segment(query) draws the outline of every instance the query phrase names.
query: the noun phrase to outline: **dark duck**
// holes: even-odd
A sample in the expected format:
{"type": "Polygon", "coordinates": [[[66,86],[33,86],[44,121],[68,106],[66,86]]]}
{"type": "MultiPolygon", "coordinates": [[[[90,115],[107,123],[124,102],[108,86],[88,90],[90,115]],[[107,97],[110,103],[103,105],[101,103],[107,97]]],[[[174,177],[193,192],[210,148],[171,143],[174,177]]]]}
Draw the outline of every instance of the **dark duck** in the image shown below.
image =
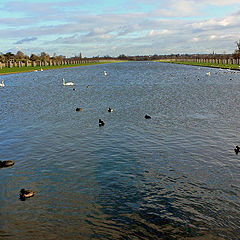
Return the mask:
{"type": "Polygon", "coordinates": [[[234,150],[236,154],[238,154],[240,150],[240,147],[238,146],[236,146],[234,150]]]}
{"type": "Polygon", "coordinates": [[[99,120],[99,126],[104,126],[105,123],[100,119],[99,120]]]}
{"type": "Polygon", "coordinates": [[[6,160],[8,161],[0,161],[0,168],[9,167],[14,165],[14,161],[10,160],[6,160]]]}
{"type": "Polygon", "coordinates": [[[150,116],[146,114],[145,117],[145,119],[151,119],[151,116],[150,116]]]}
{"type": "Polygon", "coordinates": [[[33,197],[35,193],[35,192],[31,190],[22,189],[21,188],[20,193],[19,195],[21,200],[25,200],[27,198],[33,197]]]}

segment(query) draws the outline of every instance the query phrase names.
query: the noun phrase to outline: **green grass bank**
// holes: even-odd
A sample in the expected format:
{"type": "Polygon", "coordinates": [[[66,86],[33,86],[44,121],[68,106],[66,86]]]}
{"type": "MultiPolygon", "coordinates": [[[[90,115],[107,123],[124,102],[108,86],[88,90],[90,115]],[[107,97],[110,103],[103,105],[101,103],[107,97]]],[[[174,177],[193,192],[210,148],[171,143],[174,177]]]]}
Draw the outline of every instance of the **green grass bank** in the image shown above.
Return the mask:
{"type": "Polygon", "coordinates": [[[230,69],[233,70],[240,70],[239,65],[237,64],[223,64],[209,63],[205,63],[191,62],[179,61],[163,60],[158,60],[155,62],[163,62],[167,63],[182,64],[187,65],[198,66],[214,68],[230,69]]]}
{"type": "Polygon", "coordinates": [[[100,64],[115,63],[119,61],[106,61],[104,62],[86,63],[78,64],[66,65],[48,66],[39,66],[33,67],[29,66],[27,67],[11,67],[13,68],[4,67],[1,69],[0,70],[0,75],[11,74],[19,73],[24,72],[30,72],[44,70],[49,70],[62,68],[79,67],[81,66],[96,65],[100,64]]]}

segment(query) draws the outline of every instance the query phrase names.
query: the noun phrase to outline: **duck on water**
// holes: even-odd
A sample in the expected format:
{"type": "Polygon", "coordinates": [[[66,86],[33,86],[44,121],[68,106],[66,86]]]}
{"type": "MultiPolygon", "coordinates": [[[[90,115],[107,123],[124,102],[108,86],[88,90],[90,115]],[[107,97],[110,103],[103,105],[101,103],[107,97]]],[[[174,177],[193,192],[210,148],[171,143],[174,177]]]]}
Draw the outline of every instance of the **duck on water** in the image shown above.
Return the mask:
{"type": "Polygon", "coordinates": [[[33,197],[35,194],[35,192],[31,190],[22,189],[21,188],[20,193],[19,195],[21,200],[25,200],[27,198],[33,197]]]}
{"type": "Polygon", "coordinates": [[[14,165],[14,161],[10,160],[6,160],[8,161],[0,161],[0,168],[9,167],[14,165]]]}

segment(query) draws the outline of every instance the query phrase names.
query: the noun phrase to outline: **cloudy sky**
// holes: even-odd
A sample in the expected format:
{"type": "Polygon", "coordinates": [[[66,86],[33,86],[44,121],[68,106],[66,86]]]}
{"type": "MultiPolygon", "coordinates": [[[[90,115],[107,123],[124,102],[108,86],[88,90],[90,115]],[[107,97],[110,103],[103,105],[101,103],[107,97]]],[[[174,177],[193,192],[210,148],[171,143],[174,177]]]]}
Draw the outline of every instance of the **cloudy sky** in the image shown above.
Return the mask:
{"type": "Polygon", "coordinates": [[[0,2],[0,52],[5,53],[9,51],[14,53],[19,50],[28,55],[32,53],[38,54],[44,51],[51,55],[55,53],[59,55],[72,56],[77,55],[81,52],[83,56],[87,57],[108,55],[117,56],[121,54],[130,55],[142,55],[184,53],[225,53],[232,53],[236,47],[235,42],[240,39],[240,0],[14,0],[5,0],[0,2]]]}

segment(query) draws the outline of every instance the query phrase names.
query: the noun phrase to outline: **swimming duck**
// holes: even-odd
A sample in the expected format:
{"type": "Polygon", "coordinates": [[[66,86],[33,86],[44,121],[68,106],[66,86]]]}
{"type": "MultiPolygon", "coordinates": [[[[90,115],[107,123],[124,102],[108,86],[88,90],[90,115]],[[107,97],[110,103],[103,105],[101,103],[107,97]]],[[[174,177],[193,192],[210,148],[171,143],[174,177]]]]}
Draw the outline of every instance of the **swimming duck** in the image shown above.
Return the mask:
{"type": "Polygon", "coordinates": [[[35,192],[31,190],[21,189],[20,192],[19,196],[20,194],[20,199],[26,200],[24,199],[28,198],[33,197],[35,193],[35,192]]]}
{"type": "Polygon", "coordinates": [[[145,117],[145,119],[151,119],[151,116],[150,116],[146,114],[145,117]]]}
{"type": "Polygon", "coordinates": [[[114,109],[110,108],[109,107],[108,112],[113,112],[113,110],[114,109]]]}
{"type": "Polygon", "coordinates": [[[99,126],[104,126],[105,123],[100,119],[99,120],[99,126]]]}
{"type": "Polygon", "coordinates": [[[6,160],[8,161],[0,161],[0,168],[7,167],[14,165],[14,161],[10,160],[6,160]]]}
{"type": "Polygon", "coordinates": [[[238,146],[236,146],[234,150],[236,154],[238,154],[240,150],[240,147],[238,146]]]}
{"type": "Polygon", "coordinates": [[[73,91],[77,90],[75,89],[77,88],[73,88],[73,91]]]}
{"type": "Polygon", "coordinates": [[[73,82],[69,82],[65,83],[65,80],[66,79],[62,78],[63,86],[73,86],[75,84],[73,82]]]}
{"type": "Polygon", "coordinates": [[[107,72],[105,70],[104,73],[105,77],[107,74],[107,72]]]}
{"type": "Polygon", "coordinates": [[[76,111],[82,111],[82,108],[76,108],[76,111]]]}

